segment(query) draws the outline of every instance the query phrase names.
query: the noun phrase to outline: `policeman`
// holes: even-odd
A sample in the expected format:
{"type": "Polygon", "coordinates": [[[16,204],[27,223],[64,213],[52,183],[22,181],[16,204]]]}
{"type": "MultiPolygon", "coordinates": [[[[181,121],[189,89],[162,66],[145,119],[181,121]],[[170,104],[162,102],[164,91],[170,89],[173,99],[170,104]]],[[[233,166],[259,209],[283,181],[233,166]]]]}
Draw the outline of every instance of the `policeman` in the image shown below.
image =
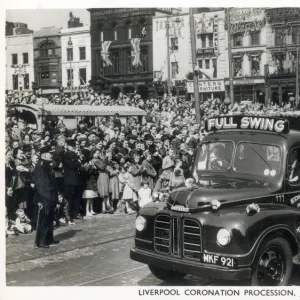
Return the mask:
{"type": "Polygon", "coordinates": [[[59,241],[55,241],[53,237],[53,231],[54,209],[58,202],[58,192],[56,184],[55,176],[52,167],[52,153],[50,146],[46,146],[40,149],[41,154],[41,158],[35,167],[32,173],[32,180],[35,189],[34,202],[39,207],[38,212],[36,232],[35,248],[48,248],[50,245],[59,243],[59,241]]]}

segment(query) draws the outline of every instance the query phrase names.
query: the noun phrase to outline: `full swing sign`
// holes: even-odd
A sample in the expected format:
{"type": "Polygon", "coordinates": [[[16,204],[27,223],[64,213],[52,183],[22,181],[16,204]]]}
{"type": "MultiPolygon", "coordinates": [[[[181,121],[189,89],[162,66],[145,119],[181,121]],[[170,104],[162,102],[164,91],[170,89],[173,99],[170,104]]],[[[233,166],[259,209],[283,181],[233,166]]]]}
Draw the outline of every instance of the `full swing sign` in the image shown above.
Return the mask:
{"type": "Polygon", "coordinates": [[[224,117],[209,118],[206,123],[206,131],[211,131],[233,129],[240,129],[245,130],[245,129],[261,131],[265,131],[281,133],[289,133],[289,122],[285,119],[273,117],[247,116],[222,116],[224,117]]]}

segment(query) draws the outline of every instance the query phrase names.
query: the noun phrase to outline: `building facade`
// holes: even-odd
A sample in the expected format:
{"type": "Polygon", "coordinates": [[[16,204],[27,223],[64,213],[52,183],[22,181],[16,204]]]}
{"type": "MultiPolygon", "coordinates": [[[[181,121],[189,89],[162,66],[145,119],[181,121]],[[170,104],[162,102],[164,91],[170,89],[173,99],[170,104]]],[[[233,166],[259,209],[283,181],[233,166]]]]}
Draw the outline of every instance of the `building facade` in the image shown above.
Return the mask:
{"type": "Polygon", "coordinates": [[[62,76],[62,87],[66,90],[74,88],[82,87],[86,87],[91,79],[91,46],[90,29],[87,25],[83,27],[79,27],[64,29],[61,30],[61,46],[62,52],[61,56],[62,76]]]}
{"type": "MultiPolygon", "coordinates": [[[[230,9],[230,21],[232,66],[234,93],[234,101],[239,102],[243,100],[247,100],[264,103],[265,99],[265,66],[267,62],[268,53],[266,44],[267,36],[267,25],[265,17],[265,10],[262,8],[237,8],[233,9],[230,9]]],[[[226,72],[225,85],[229,88],[229,72],[228,51],[228,47],[226,47],[226,55],[227,59],[226,66],[227,67],[226,72]]],[[[226,11],[225,15],[226,45],[228,45],[227,22],[228,15],[226,11]]]]}
{"type": "Polygon", "coordinates": [[[152,29],[152,19],[154,15],[171,13],[172,9],[162,8],[163,9],[151,8],[114,8],[110,9],[89,9],[91,20],[91,45],[92,51],[91,55],[92,65],[92,74],[91,85],[103,92],[111,92],[116,96],[119,92],[132,93],[137,90],[143,97],[147,97],[149,93],[153,90],[153,57],[152,42],[153,38],[152,29]]]}
{"type": "Polygon", "coordinates": [[[50,27],[46,27],[34,32],[33,38],[34,48],[34,63],[35,81],[34,86],[36,89],[40,89],[42,94],[52,94],[59,93],[62,86],[61,58],[61,28],[50,27]]]}
{"type": "MultiPolygon", "coordinates": [[[[173,94],[182,95],[187,94],[193,94],[192,69],[190,22],[189,14],[182,14],[170,17],[157,17],[153,19],[153,29],[154,75],[159,95],[162,91],[166,91],[166,83],[168,76],[168,55],[170,55],[170,70],[173,87],[173,94]],[[167,30],[169,27],[169,39],[170,51],[168,51],[167,44],[167,30]]],[[[224,99],[225,95],[224,78],[226,74],[226,52],[224,22],[224,9],[217,11],[208,11],[204,13],[194,13],[196,44],[196,54],[197,64],[201,70],[208,75],[210,79],[203,74],[199,76],[199,91],[203,96],[204,101],[209,98],[219,98],[224,99]]]]}
{"type": "MultiPolygon", "coordinates": [[[[266,73],[268,100],[279,104],[288,102],[291,96],[295,97],[296,93],[296,84],[299,88],[299,79],[296,83],[297,60],[296,45],[300,43],[300,8],[270,8],[266,9],[266,17],[269,25],[267,29],[267,41],[266,41],[268,53],[267,58],[267,75],[266,73]]],[[[298,59],[298,66],[299,64],[299,57],[298,59]]]]}
{"type": "MultiPolygon", "coordinates": [[[[31,85],[34,80],[34,71],[33,48],[33,33],[27,33],[23,34],[25,30],[19,30],[17,25],[22,23],[8,23],[13,24],[8,27],[10,28],[6,27],[8,35],[6,38],[6,90],[15,90],[22,91],[31,90],[31,85]]],[[[26,26],[20,26],[27,29],[27,24],[26,26]]],[[[26,29],[25,32],[29,32],[26,29]]]]}

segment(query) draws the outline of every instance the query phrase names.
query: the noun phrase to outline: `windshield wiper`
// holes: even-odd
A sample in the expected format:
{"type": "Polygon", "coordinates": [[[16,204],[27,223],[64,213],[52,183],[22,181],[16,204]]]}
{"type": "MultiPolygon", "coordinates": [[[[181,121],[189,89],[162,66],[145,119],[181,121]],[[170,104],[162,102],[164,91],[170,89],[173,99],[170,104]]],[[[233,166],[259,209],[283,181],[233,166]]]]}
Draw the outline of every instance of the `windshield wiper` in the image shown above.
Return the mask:
{"type": "Polygon", "coordinates": [[[249,144],[247,145],[261,158],[270,169],[273,169],[271,167],[268,163],[258,152],[259,151],[257,151],[249,144]]]}

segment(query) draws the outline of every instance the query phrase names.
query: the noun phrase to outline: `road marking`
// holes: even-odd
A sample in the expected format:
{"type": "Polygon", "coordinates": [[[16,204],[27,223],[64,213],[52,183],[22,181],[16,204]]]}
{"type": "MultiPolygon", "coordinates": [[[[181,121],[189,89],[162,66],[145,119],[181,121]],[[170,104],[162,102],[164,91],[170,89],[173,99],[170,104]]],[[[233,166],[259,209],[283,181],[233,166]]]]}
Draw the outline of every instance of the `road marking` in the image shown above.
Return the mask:
{"type": "Polygon", "coordinates": [[[75,285],[78,286],[82,286],[87,285],[91,283],[95,283],[96,282],[105,280],[111,278],[115,277],[128,273],[142,269],[149,267],[147,266],[143,266],[141,267],[140,267],[129,270],[121,272],[115,274],[100,278],[101,279],[96,279],[83,283],[75,285]]]}

